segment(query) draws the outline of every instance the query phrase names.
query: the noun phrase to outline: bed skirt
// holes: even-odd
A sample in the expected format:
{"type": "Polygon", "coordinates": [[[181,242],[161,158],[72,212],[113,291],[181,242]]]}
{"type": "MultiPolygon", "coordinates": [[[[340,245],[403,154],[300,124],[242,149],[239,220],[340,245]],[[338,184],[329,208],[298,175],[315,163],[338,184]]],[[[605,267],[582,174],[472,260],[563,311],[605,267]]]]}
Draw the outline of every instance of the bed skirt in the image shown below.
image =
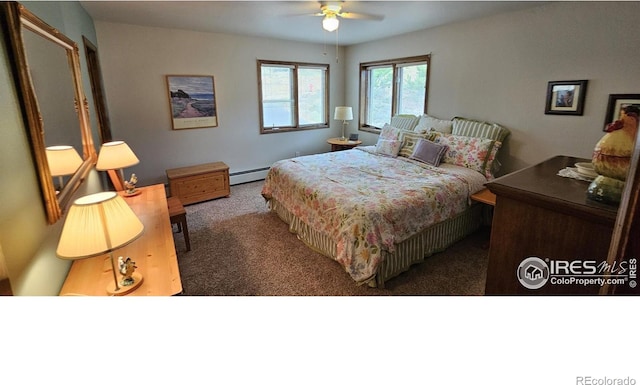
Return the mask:
{"type": "MultiPolygon", "coordinates": [[[[383,288],[385,282],[409,269],[411,265],[422,262],[425,258],[437,252],[442,251],[478,229],[482,223],[482,205],[475,203],[463,212],[452,218],[436,224],[398,244],[394,253],[382,251],[383,260],[377,270],[376,275],[362,283],[372,287],[383,288]]],[[[336,244],[326,235],[314,230],[290,212],[274,198],[268,200],[270,210],[276,212],[281,219],[289,225],[289,230],[293,233],[310,248],[336,261],[336,244]]]]}

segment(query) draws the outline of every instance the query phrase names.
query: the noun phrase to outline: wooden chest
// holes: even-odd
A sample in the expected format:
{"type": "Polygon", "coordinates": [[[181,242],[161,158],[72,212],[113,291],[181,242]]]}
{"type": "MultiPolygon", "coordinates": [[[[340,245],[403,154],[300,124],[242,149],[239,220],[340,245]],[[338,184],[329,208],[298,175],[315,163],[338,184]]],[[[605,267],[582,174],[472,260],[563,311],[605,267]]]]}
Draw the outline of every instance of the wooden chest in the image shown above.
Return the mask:
{"type": "Polygon", "coordinates": [[[229,168],[224,162],[216,162],[165,170],[169,183],[170,195],[178,197],[183,204],[191,204],[217,198],[230,196],[229,173],[229,168]]]}

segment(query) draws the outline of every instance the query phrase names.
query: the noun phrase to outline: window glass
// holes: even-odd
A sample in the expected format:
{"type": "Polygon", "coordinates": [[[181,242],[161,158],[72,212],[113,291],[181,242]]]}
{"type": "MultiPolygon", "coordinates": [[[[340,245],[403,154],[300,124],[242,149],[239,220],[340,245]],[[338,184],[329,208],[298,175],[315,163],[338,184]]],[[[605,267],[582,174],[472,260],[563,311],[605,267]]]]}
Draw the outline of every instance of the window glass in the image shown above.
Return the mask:
{"type": "Polygon", "coordinates": [[[369,87],[367,95],[368,99],[367,110],[367,116],[366,120],[369,124],[377,127],[381,127],[390,121],[392,110],[393,86],[393,67],[383,67],[381,68],[372,68],[369,72],[369,87]]]}
{"type": "Polygon", "coordinates": [[[410,114],[418,116],[424,114],[425,98],[426,74],[427,67],[425,62],[423,64],[399,66],[398,104],[397,114],[410,114]]]}
{"type": "Polygon", "coordinates": [[[325,77],[326,71],[321,68],[308,68],[300,67],[298,73],[299,73],[298,82],[298,93],[300,112],[300,116],[299,125],[309,125],[325,123],[325,110],[326,112],[324,86],[326,82],[325,77]]]}
{"type": "Polygon", "coordinates": [[[295,105],[293,91],[293,69],[285,67],[265,65],[261,67],[262,89],[263,121],[263,127],[269,127],[294,126],[294,111],[295,105]]]}

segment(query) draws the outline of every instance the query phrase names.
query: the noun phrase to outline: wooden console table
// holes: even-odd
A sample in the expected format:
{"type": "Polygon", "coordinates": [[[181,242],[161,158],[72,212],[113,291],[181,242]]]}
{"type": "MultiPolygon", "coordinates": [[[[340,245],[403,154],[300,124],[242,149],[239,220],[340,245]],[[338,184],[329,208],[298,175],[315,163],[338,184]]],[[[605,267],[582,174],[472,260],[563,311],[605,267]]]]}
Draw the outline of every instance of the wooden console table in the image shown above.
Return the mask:
{"type": "Polygon", "coordinates": [[[527,295],[574,294],[591,295],[598,294],[600,287],[596,285],[562,284],[552,284],[548,281],[542,288],[525,288],[518,279],[517,274],[520,264],[527,265],[526,260],[530,257],[567,263],[576,262],[574,269],[579,270],[581,261],[606,261],[617,213],[617,207],[589,200],[586,194],[589,182],[558,176],[557,172],[567,167],[573,167],[576,162],[588,162],[590,160],[565,156],[556,156],[538,164],[496,179],[485,185],[496,197],[492,227],[485,295],[527,295]]]}
{"type": "MultiPolygon", "coordinates": [[[[127,296],[168,296],[182,293],[182,287],[173,235],[168,212],[168,208],[164,185],[158,184],[140,188],[141,194],[131,197],[124,198],[129,205],[144,225],[144,232],[141,237],[123,248],[114,251],[114,257],[117,261],[118,256],[130,256],[136,263],[138,272],[143,276],[143,283],[127,296]]],[[[113,281],[111,261],[109,255],[105,255],[74,261],[59,295],[83,295],[102,296],[107,295],[106,286],[113,281]]]]}

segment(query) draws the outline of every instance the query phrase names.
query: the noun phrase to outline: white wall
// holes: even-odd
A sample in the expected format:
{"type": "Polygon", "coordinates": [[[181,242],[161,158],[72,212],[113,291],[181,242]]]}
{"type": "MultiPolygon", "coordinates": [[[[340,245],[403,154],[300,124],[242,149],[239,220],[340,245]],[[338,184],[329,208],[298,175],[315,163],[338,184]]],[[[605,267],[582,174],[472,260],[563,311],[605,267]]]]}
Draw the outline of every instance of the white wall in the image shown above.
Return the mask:
{"type": "Polygon", "coordinates": [[[260,135],[259,130],[257,59],[263,59],[330,64],[330,109],[343,102],[343,63],[336,63],[334,54],[323,55],[323,46],[268,39],[137,26],[96,21],[96,27],[102,71],[114,140],[125,140],[142,162],[124,171],[127,177],[131,171],[137,174],[142,185],[166,182],[165,169],[217,161],[226,162],[232,173],[268,167],[277,160],[293,157],[297,151],[302,155],[328,151],[330,147],[325,140],[339,135],[340,125],[331,118],[331,128],[306,131],[260,135]],[[165,75],[214,75],[218,121],[218,127],[181,130],[172,130],[165,75]]]}
{"type": "MultiPolygon", "coordinates": [[[[458,116],[496,122],[510,129],[512,133],[500,155],[504,173],[537,163],[555,155],[568,155],[590,158],[594,145],[602,135],[609,93],[640,93],[640,34],[638,30],[639,2],[556,2],[539,7],[435,28],[381,41],[349,47],[346,52],[347,104],[358,105],[358,63],[384,59],[405,57],[431,53],[430,85],[428,113],[446,120],[458,116]],[[549,81],[589,79],[583,116],[544,115],[547,85],[549,81]]],[[[361,136],[367,144],[375,143],[378,135],[361,132],[361,136]]]]}

